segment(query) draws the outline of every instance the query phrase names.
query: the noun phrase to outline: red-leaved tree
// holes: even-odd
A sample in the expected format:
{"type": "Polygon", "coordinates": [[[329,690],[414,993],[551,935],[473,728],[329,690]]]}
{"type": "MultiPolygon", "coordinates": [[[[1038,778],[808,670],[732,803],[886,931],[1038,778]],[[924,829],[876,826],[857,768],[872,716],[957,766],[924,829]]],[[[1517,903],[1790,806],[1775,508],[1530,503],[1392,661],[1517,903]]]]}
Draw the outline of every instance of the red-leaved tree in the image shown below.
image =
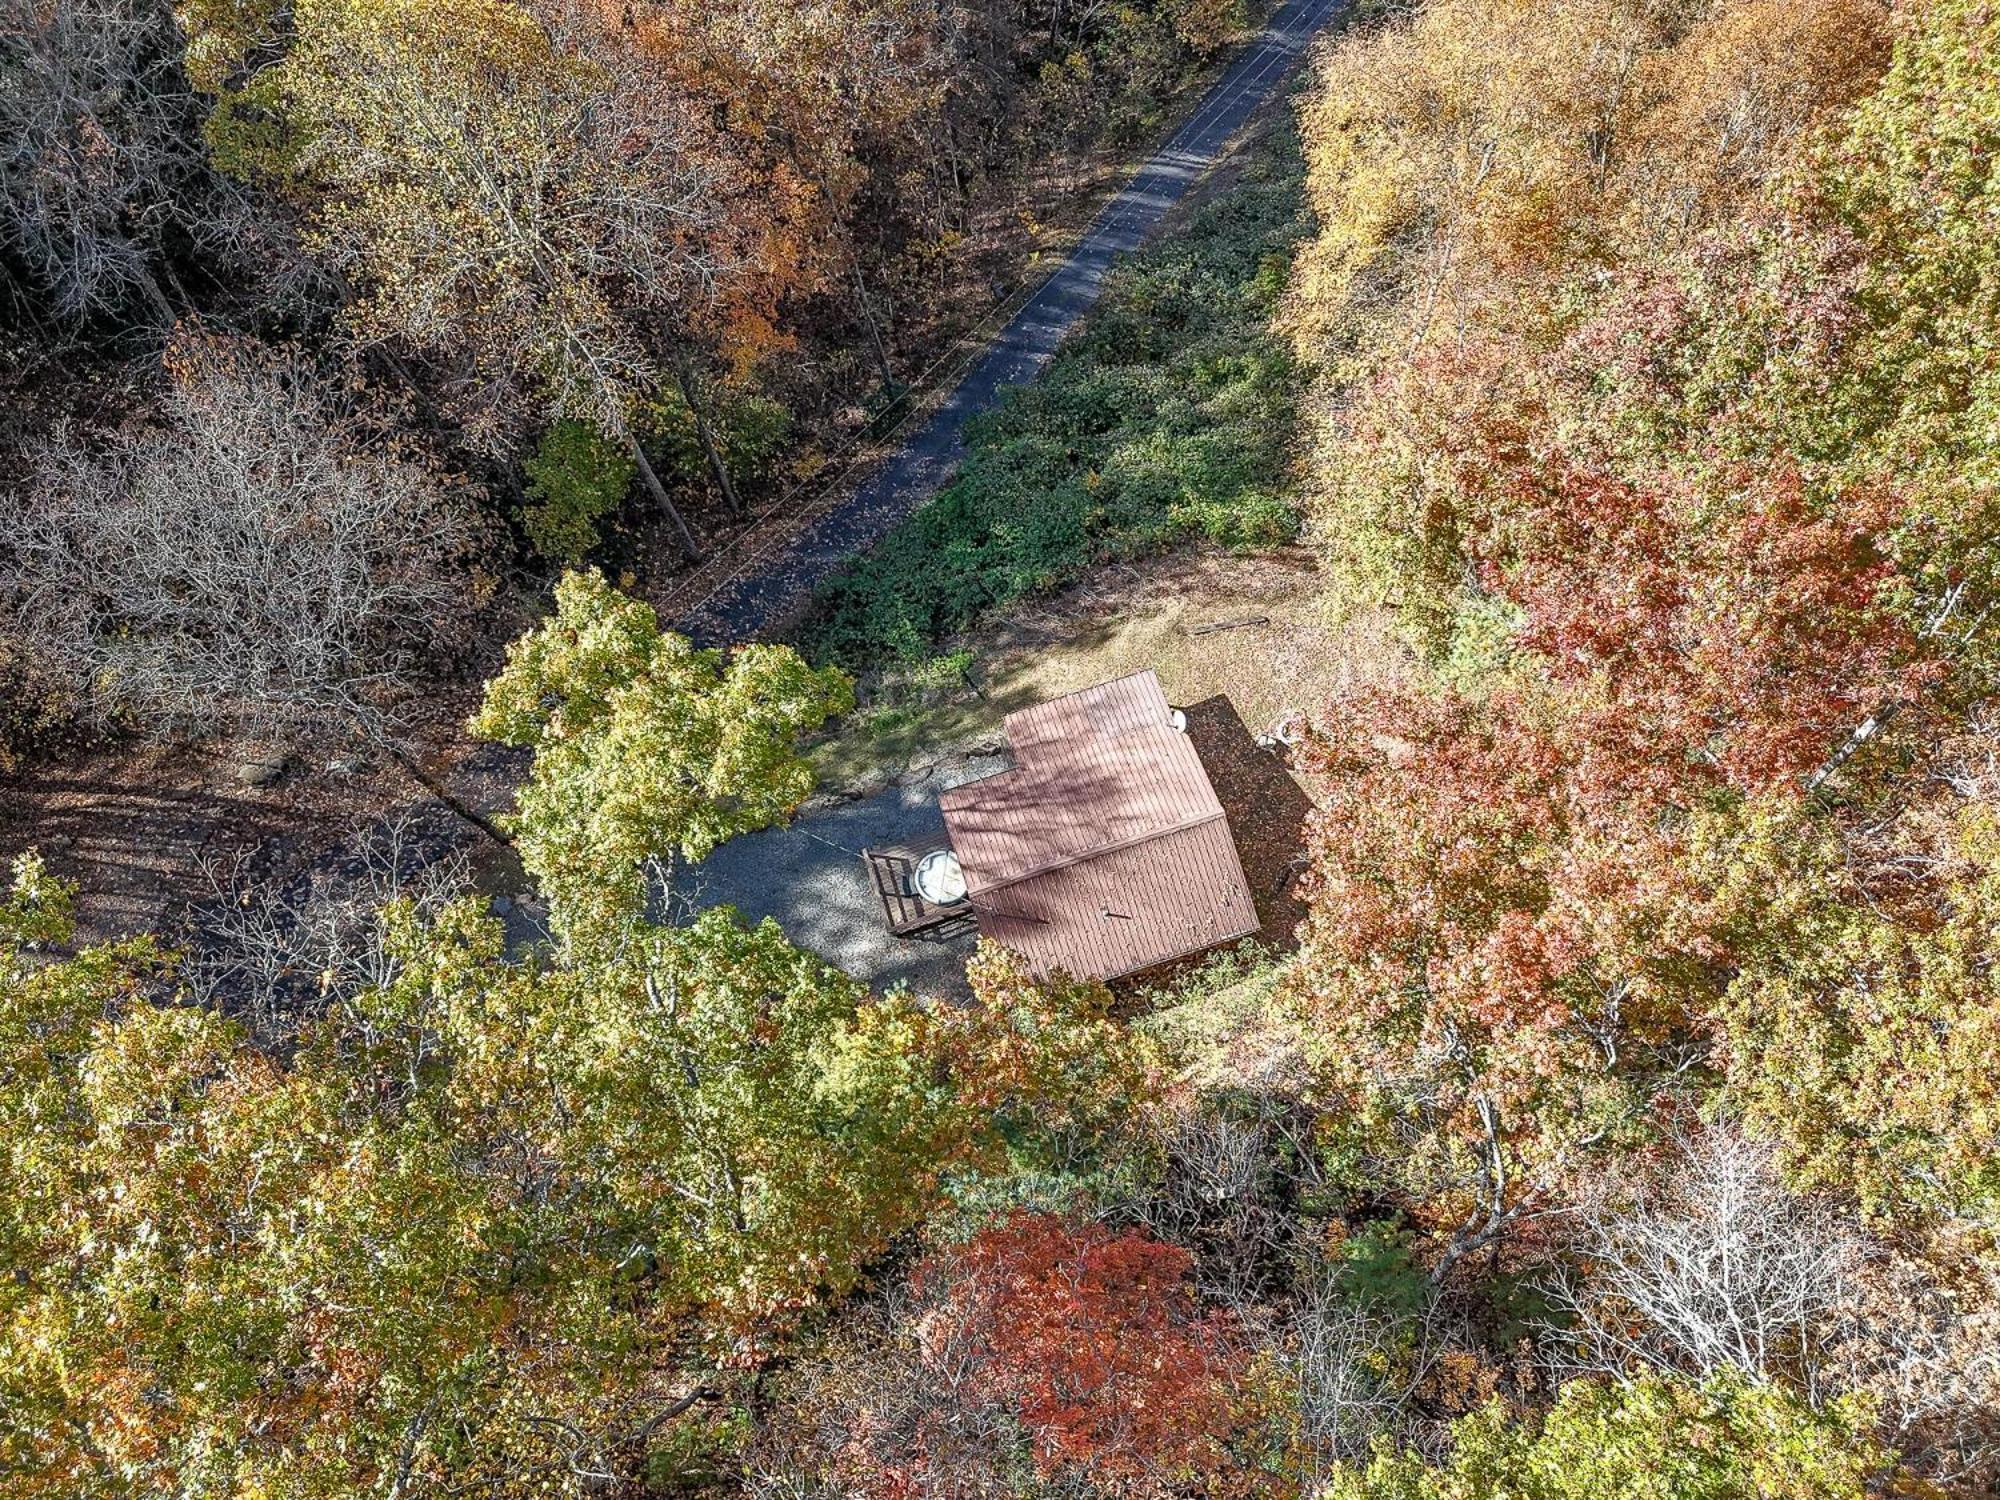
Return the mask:
{"type": "Polygon", "coordinates": [[[1948,667],[1947,643],[1912,613],[1894,552],[1898,500],[1872,487],[1814,482],[1783,457],[1754,463],[1699,454],[1635,471],[1553,441],[1550,413],[1526,404],[1461,437],[1463,461],[1486,471],[1466,493],[1461,545],[1506,641],[1476,688],[1374,690],[1330,706],[1313,762],[1321,787],[1303,996],[1356,1087],[1406,1120],[1392,1171],[1453,1230],[1448,1260],[1488,1242],[1568,1175],[1588,1149],[1624,1133],[1706,1054],[1708,1018],[1735,961],[1709,917],[1689,833],[1747,796],[1798,800],[1897,711],[1919,704],[1948,667]]]}
{"type": "Polygon", "coordinates": [[[1022,1211],[981,1232],[962,1248],[928,1262],[919,1276],[941,1295],[924,1333],[927,1347],[965,1349],[972,1362],[972,1386],[1012,1410],[1031,1436],[1036,1465],[1044,1475],[1078,1471],[1136,1494],[1222,1474],[1231,1468],[1229,1441],[1243,1421],[1233,1390],[1246,1361],[1227,1314],[1202,1312],[1189,1282],[1192,1254],[1134,1233],[1022,1211]]]}

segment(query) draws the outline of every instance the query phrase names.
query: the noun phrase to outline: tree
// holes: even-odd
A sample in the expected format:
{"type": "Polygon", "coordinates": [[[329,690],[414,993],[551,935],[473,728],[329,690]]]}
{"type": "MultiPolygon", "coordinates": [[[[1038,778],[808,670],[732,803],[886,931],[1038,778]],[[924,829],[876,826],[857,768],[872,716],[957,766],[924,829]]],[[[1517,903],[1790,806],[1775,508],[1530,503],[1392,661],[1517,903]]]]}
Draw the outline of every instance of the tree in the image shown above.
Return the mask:
{"type": "MultiPolygon", "coordinates": [[[[1329,208],[1319,253],[1294,285],[1311,352],[1328,358],[1315,520],[1351,610],[1392,609],[1418,651],[1373,685],[1341,694],[1320,720],[1311,925],[1293,989],[1372,1182],[1421,1228],[1439,1282],[1483,1249],[1500,1275],[1565,1222],[1585,1225],[1580,1339],[1625,1378],[1641,1366],[1875,1390],[1932,1475],[1980,1472],[1988,1400],[1926,1292],[1867,1293],[1908,1321],[1854,1311],[1859,1285],[1890,1278],[1835,1220],[1856,1199],[1954,1278],[1990,1244],[1994,1126],[1970,1059],[1992,1050],[1988,917],[1993,599],[1990,234],[1993,20],[1989,6],[1743,3],[1570,7],[1538,29],[1522,8],[1426,4],[1329,58],[1308,133],[1315,190],[1329,208]],[[1769,1155],[1655,1175],[1656,1150],[1690,1117],[1741,1122],[1769,1155]],[[1871,1347],[1871,1375],[1826,1372],[1871,1347]]],[[[1511,1455],[1503,1468],[1382,1464],[1353,1494],[1569,1493],[1511,1455]]],[[[1692,1493],[1819,1493],[1834,1483],[1717,1469],[1686,1477],[1692,1493]]],[[[1573,1465],[1608,1493],[1669,1493],[1667,1480],[1591,1468],[1587,1445],[1573,1465]]],[[[1981,1272],[1967,1318],[1990,1317],[1981,1272]]]]}
{"type": "Polygon", "coordinates": [[[954,79],[957,19],[929,5],[890,0],[842,0],[806,9],[765,0],[698,5],[670,0],[644,8],[639,28],[642,46],[663,65],[694,74],[699,87],[727,110],[735,135],[764,144],[774,176],[796,180],[812,193],[813,217],[792,252],[815,262],[814,283],[824,286],[841,260],[870,352],[886,387],[895,385],[879,300],[869,289],[858,238],[865,227],[882,234],[859,199],[901,152],[935,145],[929,130],[954,79]]]}
{"type": "Polygon", "coordinates": [[[1037,1468],[1045,1475],[1073,1472],[1100,1484],[1171,1493],[1191,1479],[1215,1479],[1233,1468],[1227,1444],[1242,1422],[1231,1392],[1245,1361],[1227,1316],[1201,1313],[1184,1281],[1193,1259],[1187,1251],[1091,1223],[1069,1224],[1048,1215],[1023,1212],[983,1230],[963,1247],[935,1261],[921,1274],[938,1279],[944,1293],[933,1339],[968,1339],[975,1386],[1014,1410],[1032,1438],[1037,1468]]]}
{"type": "Polygon", "coordinates": [[[173,239],[188,235],[207,252],[227,249],[241,219],[209,172],[200,136],[201,105],[183,72],[179,33],[168,0],[8,0],[5,53],[0,56],[0,137],[8,142],[6,164],[0,171],[0,253],[24,270],[45,310],[64,322],[118,310],[138,297],[161,328],[172,323],[176,311],[161,283],[173,239]]]}
{"type": "MultiPolygon", "coordinates": [[[[914,1500],[921,1495],[1018,1494],[1035,1465],[1036,1431],[1022,1432],[1012,1375],[995,1375],[992,1307],[968,1305],[958,1249],[940,1249],[909,1278],[887,1281],[878,1294],[841,1308],[824,1341],[779,1379],[773,1413],[751,1445],[746,1466],[776,1492],[859,1494],[875,1500],[914,1500]]],[[[1131,1179],[1116,1169],[1145,1154],[1143,1140],[1161,1087],[1155,1047],[1109,1015],[1111,995],[1097,982],[1030,978],[1015,955],[986,945],[971,962],[972,1003],[898,1008],[878,1001],[878,1014],[914,1031],[902,1050],[948,1086],[956,1122],[949,1130],[948,1198],[932,1226],[976,1219],[994,1204],[1120,1196],[1131,1179]]],[[[1079,1370],[1097,1348],[1127,1336],[1109,1326],[1122,1308],[1140,1302],[1131,1334],[1150,1342],[1132,1358],[1166,1357],[1182,1333],[1199,1344],[1204,1334],[1179,1320],[1193,1317],[1185,1252],[1129,1235],[1158,1256],[1172,1280],[1161,1334],[1142,1291],[1101,1260],[1103,1297],[1089,1304],[1107,1323],[1078,1323],[1071,1344],[1079,1370]]],[[[1130,1449],[1043,1457],[1052,1482],[1153,1483],[1173,1456],[1130,1449]],[[1138,1479],[1104,1478],[1142,1469],[1138,1479]]],[[[1201,1377],[1179,1366],[1127,1380],[1109,1375],[1086,1396],[1096,1417],[1073,1413],[1078,1432],[1095,1419],[1110,1433],[1130,1404],[1149,1402],[1201,1377]]],[[[1061,1219],[1020,1211],[1013,1222],[1047,1228],[1051,1246],[1075,1245],[1061,1219]]],[[[1239,1350],[1231,1341],[1209,1374],[1237,1370],[1239,1350]]],[[[1219,1387],[1203,1394],[1201,1412],[1215,1414],[1228,1394],[1219,1387]]],[[[1210,1452],[1196,1434],[1174,1453],[1210,1452]]]]}
{"type": "Polygon", "coordinates": [[[1858,1403],[1838,1403],[1820,1412],[1777,1389],[1722,1381],[1703,1387],[1649,1376],[1626,1386],[1576,1381],[1564,1386],[1552,1411],[1539,1423],[1514,1421],[1500,1401],[1454,1423],[1452,1455],[1435,1465],[1413,1454],[1381,1450],[1365,1467],[1346,1470],[1325,1492],[1329,1500],[1481,1500],[1502,1494],[1522,1500],[1861,1500],[1888,1467],[1887,1456],[1868,1438],[1866,1410],[1858,1403]]]}
{"type": "MultiPolygon", "coordinates": [[[[1436,1160],[1434,1185],[1463,1184],[1484,1201],[1463,1223],[1497,1226],[1510,1199],[1545,1193],[1582,1144],[1632,1138],[1648,1106],[1699,1064],[1710,1014],[1736,960],[1689,855],[1689,832],[1751,797],[1798,803],[1870,740],[1876,766],[1924,733],[1921,723],[1888,720],[1954,681],[1956,645],[1944,634],[1959,595],[1932,607],[1915,592],[1897,532],[1907,499],[1882,484],[1842,482],[1780,450],[1752,458],[1692,448],[1715,433],[1664,434],[1658,460],[1635,463],[1618,444],[1632,429],[1553,381],[1528,395],[1488,392],[1456,431],[1429,430],[1426,461],[1454,473],[1446,565],[1404,578],[1410,590],[1457,574],[1437,608],[1454,642],[1442,683],[1357,692],[1331,710],[1321,771],[1329,797],[1315,837],[1317,892],[1304,976],[1311,1009],[1340,1039],[1334,1067],[1421,1130],[1443,1154],[1396,1152],[1401,1170],[1436,1160]]],[[[1475,355],[1469,379],[1493,368],[1475,355]]]]}
{"type": "Polygon", "coordinates": [[[884,1286],[876,1296],[849,1301],[808,1357],[779,1372],[771,1413],[746,1448],[744,1468],[753,1494],[862,1497],[866,1500],[924,1500],[928,1497],[1021,1495],[1033,1468],[1018,1422],[978,1385],[972,1331],[931,1317],[936,1287],[919,1296],[901,1279],[884,1286]]]}
{"type": "Polygon", "coordinates": [[[1012,951],[982,941],[966,966],[973,1005],[947,1012],[936,1020],[937,1045],[953,1076],[961,1081],[962,1100],[1006,1145],[1016,1171],[1081,1171],[1102,1167],[1117,1154],[1123,1133],[1146,1116],[1160,1089],[1158,1048],[1113,1015],[1113,996],[1101,982],[1058,974],[1038,979],[1012,951]]]}
{"type": "MultiPolygon", "coordinates": [[[[1712,7],[1674,46],[1648,59],[1639,82],[1646,105],[1633,130],[1635,218],[1653,219],[1652,233],[1661,238],[1680,237],[1716,221],[1730,206],[1752,199],[1793,167],[1815,131],[1873,90],[1890,58],[1890,8],[1879,0],[1730,0],[1712,7]]],[[[1648,229],[1635,221],[1629,233],[1645,235],[1648,229]]]]}
{"type": "Polygon", "coordinates": [[[932,1049],[922,1007],[882,1000],[761,928],[713,911],[685,929],[635,928],[619,952],[577,964],[517,964],[481,901],[392,901],[356,952],[324,954],[318,1005],[265,1045],[214,1008],[175,995],[168,961],[145,941],[32,964],[21,944],[67,942],[66,892],[25,860],[0,914],[0,1241],[14,1274],[0,1280],[0,1453],[23,1494],[187,1486],[207,1492],[337,1493],[467,1487],[512,1497],[636,1482],[653,1447],[766,1355],[805,1310],[842,1293],[940,1198],[944,1174],[977,1155],[980,1124],[932,1049]]]}
{"type": "MultiPolygon", "coordinates": [[[[1838,334],[1847,275],[1838,255],[1794,281],[1785,262],[1824,245],[1826,230],[1779,208],[1814,142],[1874,82],[1886,57],[1886,12],[1871,0],[1727,0],[1714,6],[1453,4],[1416,6],[1409,17],[1329,51],[1305,109],[1308,185],[1323,228],[1303,252],[1293,286],[1292,323],[1320,369],[1318,455],[1306,491],[1345,609],[1388,605],[1427,655],[1446,656],[1452,639],[1450,608],[1472,577],[1460,548],[1461,514],[1488,473],[1459,435],[1489,407],[1548,400],[1555,350],[1612,308],[1642,340],[1631,349],[1677,371],[1672,394],[1699,402],[1736,397],[1742,388],[1678,364],[1672,316],[1713,317],[1728,329],[1715,352],[1742,360],[1767,422],[1774,408],[1768,381],[1825,367],[1813,334],[1838,334]],[[1774,216],[1786,221],[1762,240],[1759,271],[1746,274],[1729,241],[1768,229],[1774,216]],[[1782,321],[1760,319],[1774,291],[1793,293],[1782,321]],[[1756,361],[1756,334],[1772,335],[1771,359],[1756,361]]],[[[1545,429],[1617,444],[1620,458],[1636,457],[1635,435],[1598,411],[1563,402],[1540,413],[1545,429]]],[[[1612,371],[1598,363],[1574,372],[1598,397],[1616,396],[1612,371]]],[[[1796,436],[1784,445],[1802,459],[1818,453],[1796,436]]],[[[1877,472],[1846,474],[1848,483],[1879,481],[1877,472]]]]}
{"type": "Polygon", "coordinates": [[[1584,1365],[1621,1376],[1649,1369],[1706,1381],[1725,1376],[1761,1381],[1783,1380],[1819,1396],[1836,1314],[1848,1300],[1867,1247],[1826,1209],[1784,1189],[1771,1146],[1718,1127],[1685,1142],[1657,1181],[1642,1181],[1628,1199],[1606,1187],[1583,1207],[1575,1244],[1588,1270],[1557,1293],[1567,1324],[1555,1338],[1576,1348],[1584,1365]]]}
{"type": "Polygon", "coordinates": [[[449,638],[467,589],[461,572],[474,532],[449,479],[373,427],[301,358],[237,338],[184,331],[170,347],[160,411],[97,443],[64,426],[42,443],[25,489],[4,501],[9,558],[0,579],[13,596],[21,631],[43,660],[98,712],[155,727],[308,726],[363,720],[377,728],[423,654],[449,638]]]}
{"type": "Polygon", "coordinates": [[[2000,935],[2000,884],[1996,884],[1997,832],[1990,803],[1991,730],[1981,724],[1930,763],[1930,788],[1898,793],[1900,806],[1853,833],[1783,807],[1758,806],[1735,828],[1705,828],[1696,844],[1741,961],[1714,1009],[1732,1106],[1778,1143],[1788,1173],[1804,1185],[1853,1195],[1868,1215],[1889,1224],[1939,1214],[1992,1228],[2000,1211],[2000,1131],[1985,1061],[2000,1042],[2000,1021],[1988,980],[2000,935]]]}
{"type": "Polygon", "coordinates": [[[606,440],[590,423],[565,418],[551,425],[543,435],[534,454],[523,462],[530,505],[523,510],[523,525],[538,554],[552,563],[578,563],[599,544],[598,522],[624,501],[637,469],[628,451],[606,440]]]}
{"type": "MultiPolygon", "coordinates": [[[[34,969],[0,963],[0,1128],[8,1187],[3,1238],[13,1274],[0,1292],[0,1449],[24,1493],[53,1495],[177,1484],[212,1490],[412,1481],[477,1432],[506,1449],[487,1400],[535,1313],[494,1290],[531,1234],[451,1144],[452,1122],[435,1111],[425,1067],[392,1036],[372,1051],[335,1019],[306,1033],[285,1067],[246,1047],[242,1031],[210,1009],[155,1003],[149,993],[164,960],[144,942],[94,950],[34,969]]],[[[64,927],[59,901],[27,866],[10,904],[36,910],[44,931],[64,927]]]]}
{"type": "Polygon", "coordinates": [[[515,834],[525,864],[551,898],[558,924],[572,940],[641,911],[645,900],[644,862],[673,853],[696,862],[729,837],[780,822],[809,795],[813,772],[797,752],[797,736],[852,706],[852,685],[836,669],[812,669],[789,647],[751,645],[727,654],[695,649],[685,638],[662,631],[652,607],[623,598],[593,570],[566,573],[557,585],[555,615],[514,643],[471,725],[474,734],[535,751],[528,783],[518,792],[515,834]]]}
{"type": "Polygon", "coordinates": [[[343,0],[305,12],[284,58],[228,97],[219,136],[225,161],[288,192],[306,213],[313,244],[359,294],[348,321],[364,339],[401,341],[470,366],[463,404],[475,437],[501,445],[515,394],[536,392],[547,416],[588,421],[629,450],[641,478],[691,555],[700,549],[634,435],[634,411],[667,377],[688,377],[692,341],[786,283],[788,204],[755,196],[751,179],[701,107],[662,70],[645,64],[588,6],[554,3],[542,14],[503,0],[343,0]]]}
{"type": "Polygon", "coordinates": [[[1434,1299],[1422,1310],[1372,1304],[1336,1278],[1325,1278],[1303,1290],[1292,1310],[1282,1355],[1297,1411],[1291,1459],[1309,1494],[1320,1495],[1343,1463],[1364,1461],[1383,1440],[1395,1440],[1414,1423],[1415,1394],[1437,1343],[1431,1327],[1438,1304],[1434,1299]]]}
{"type": "Polygon", "coordinates": [[[1340,354],[1369,339],[1366,323],[1392,309],[1389,341],[1402,350],[1461,334],[1485,303],[1528,290],[1534,275],[1511,281],[1513,274],[1589,256],[1637,97],[1634,78],[1643,57],[1665,39],[1657,16],[1642,5],[1603,0],[1578,5],[1542,0],[1526,8],[1500,0],[1433,0],[1365,37],[1326,52],[1303,114],[1310,198],[1323,228],[1302,254],[1295,284],[1303,317],[1340,354]]]}
{"type": "Polygon", "coordinates": [[[979,1120],[934,1062],[926,1021],[910,1001],[871,999],[858,983],[787,943],[773,922],[746,929],[731,910],[710,910],[683,928],[635,928],[624,957],[586,962],[553,974],[502,1008],[467,1010],[462,1022],[463,1093],[547,1144],[551,1170],[589,1201],[601,1225],[645,1265],[648,1291],[662,1309],[693,1315],[723,1356],[742,1361],[814,1301],[848,1292],[868,1265],[940,1199],[943,1172],[968,1156],[979,1120]]]}
{"type": "MultiPolygon", "coordinates": [[[[1974,0],[1900,6],[1893,62],[1879,89],[1856,107],[1851,130],[1821,165],[1820,182],[1832,213],[1866,251],[1856,295],[1865,323],[1842,366],[1841,416],[1855,450],[1851,463],[1893,472],[1922,504],[1911,509],[1905,542],[1921,598],[1937,599],[1963,586],[1968,621],[1987,620],[2000,587],[1993,568],[1994,498],[2000,471],[2000,381],[1984,343],[2000,312],[2000,252],[1988,231],[1999,187],[1991,165],[2000,140],[2000,90],[1986,61],[2000,42],[2000,17],[1974,0]]],[[[1992,650],[1991,636],[1966,629],[1967,647],[1981,657],[1992,650]]]]}

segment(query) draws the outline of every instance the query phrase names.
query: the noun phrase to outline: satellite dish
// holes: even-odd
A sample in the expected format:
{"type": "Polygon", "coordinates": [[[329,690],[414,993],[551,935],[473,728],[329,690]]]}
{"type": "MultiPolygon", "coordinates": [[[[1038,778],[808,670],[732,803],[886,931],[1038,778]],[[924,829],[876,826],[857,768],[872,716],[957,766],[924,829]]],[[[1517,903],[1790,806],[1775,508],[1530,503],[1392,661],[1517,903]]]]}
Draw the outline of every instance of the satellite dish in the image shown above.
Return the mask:
{"type": "Polygon", "coordinates": [[[1175,731],[1183,734],[1187,732],[1188,721],[1186,713],[1182,709],[1174,708],[1170,710],[1170,723],[1175,731]]]}
{"type": "Polygon", "coordinates": [[[919,896],[930,905],[941,907],[959,904],[967,899],[968,889],[962,868],[955,854],[947,849],[926,854],[918,863],[913,874],[913,884],[919,896]]]}

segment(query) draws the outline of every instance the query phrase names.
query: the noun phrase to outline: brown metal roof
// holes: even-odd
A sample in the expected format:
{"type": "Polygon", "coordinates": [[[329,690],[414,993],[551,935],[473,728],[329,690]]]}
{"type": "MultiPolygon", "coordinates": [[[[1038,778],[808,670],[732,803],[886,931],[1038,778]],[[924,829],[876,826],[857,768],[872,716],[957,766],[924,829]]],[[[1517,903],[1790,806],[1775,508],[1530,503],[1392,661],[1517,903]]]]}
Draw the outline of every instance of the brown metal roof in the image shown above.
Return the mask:
{"type": "Polygon", "coordinates": [[[1017,762],[1014,769],[944,792],[939,801],[983,934],[1027,956],[1032,967],[1111,978],[1254,932],[1259,924],[1224,814],[1194,747],[1170,722],[1170,709],[1155,674],[1148,670],[1011,714],[1004,724],[1017,762]]]}

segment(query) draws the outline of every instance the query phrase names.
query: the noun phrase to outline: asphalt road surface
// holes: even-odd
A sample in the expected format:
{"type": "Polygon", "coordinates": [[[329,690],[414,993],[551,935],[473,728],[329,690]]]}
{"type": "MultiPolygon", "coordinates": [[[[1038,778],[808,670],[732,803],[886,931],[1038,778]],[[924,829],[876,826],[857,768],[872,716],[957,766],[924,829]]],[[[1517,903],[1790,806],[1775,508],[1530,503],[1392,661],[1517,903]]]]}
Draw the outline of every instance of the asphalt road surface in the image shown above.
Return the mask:
{"type": "Polygon", "coordinates": [[[709,585],[678,610],[677,627],[705,645],[752,640],[790,619],[804,596],[851,556],[868,548],[945,484],[961,461],[965,420],[995,405],[1003,389],[1035,376],[1095,301],[1114,257],[1132,250],[1219,156],[1229,141],[1297,63],[1313,36],[1337,14],[1345,0],[1288,0],[1226,75],[1210,90],[1180,129],[1103,209],[1079,245],[989,345],[983,357],[921,426],[862,483],[808,526],[745,535],[736,553],[711,565],[709,585]]]}

